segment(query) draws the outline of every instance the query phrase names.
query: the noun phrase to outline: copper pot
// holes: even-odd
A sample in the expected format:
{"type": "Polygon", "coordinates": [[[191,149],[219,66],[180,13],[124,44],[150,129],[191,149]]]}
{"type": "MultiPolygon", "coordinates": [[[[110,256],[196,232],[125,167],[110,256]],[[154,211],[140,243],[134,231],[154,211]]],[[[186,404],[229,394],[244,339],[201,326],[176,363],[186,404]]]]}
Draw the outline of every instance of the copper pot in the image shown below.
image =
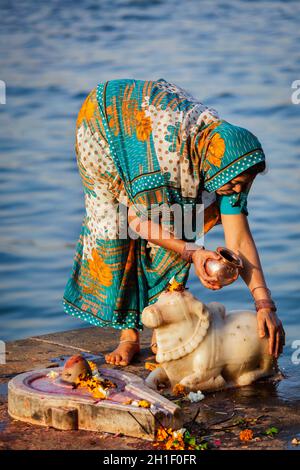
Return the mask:
{"type": "Polygon", "coordinates": [[[213,276],[217,278],[217,284],[220,286],[225,286],[230,284],[234,282],[238,277],[243,266],[241,258],[236,255],[233,251],[227,248],[223,247],[217,247],[216,252],[220,258],[218,259],[208,259],[205,264],[205,270],[209,276],[213,276]]]}

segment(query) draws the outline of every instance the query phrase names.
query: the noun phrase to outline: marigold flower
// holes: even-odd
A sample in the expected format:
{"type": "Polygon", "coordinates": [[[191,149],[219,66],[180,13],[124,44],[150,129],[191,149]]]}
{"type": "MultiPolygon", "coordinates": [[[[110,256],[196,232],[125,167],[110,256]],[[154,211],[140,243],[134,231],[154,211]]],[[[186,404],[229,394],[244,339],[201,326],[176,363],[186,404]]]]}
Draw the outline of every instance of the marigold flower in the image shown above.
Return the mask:
{"type": "Polygon", "coordinates": [[[141,400],[138,402],[138,406],[144,408],[150,408],[151,404],[147,401],[145,400],[141,400]]]}
{"type": "Polygon", "coordinates": [[[145,369],[151,371],[155,370],[159,365],[159,364],[148,362],[146,362],[145,365],[145,369]]]}
{"type": "Polygon", "coordinates": [[[177,291],[183,291],[185,290],[185,286],[181,283],[177,282],[175,279],[168,285],[166,290],[170,292],[177,291]]]}
{"type": "Polygon", "coordinates": [[[78,387],[85,388],[90,392],[91,392],[94,398],[105,399],[108,397],[109,392],[109,388],[115,388],[116,386],[115,384],[105,379],[106,380],[101,380],[101,379],[95,376],[92,377],[80,375],[76,383],[77,388],[78,387]]]}
{"type": "Polygon", "coordinates": [[[242,442],[247,442],[253,439],[253,431],[249,429],[246,429],[241,431],[239,437],[242,442]]]}
{"type": "Polygon", "coordinates": [[[160,449],[171,450],[192,450],[199,449],[201,445],[197,444],[195,437],[191,436],[189,432],[184,428],[177,430],[172,430],[172,428],[166,429],[162,427],[157,429],[156,436],[156,442],[152,445],[155,447],[159,447],[160,449]]]}
{"type": "Polygon", "coordinates": [[[180,396],[185,394],[186,393],[185,386],[181,384],[176,384],[173,388],[173,394],[176,396],[180,396]]]}
{"type": "Polygon", "coordinates": [[[97,370],[97,366],[94,362],[90,361],[87,361],[92,371],[97,370]]]}
{"type": "Polygon", "coordinates": [[[161,427],[157,429],[156,436],[156,440],[159,441],[164,441],[168,436],[172,434],[172,429],[167,430],[162,427],[161,427]]]}
{"type": "Polygon", "coordinates": [[[122,403],[125,405],[129,405],[133,402],[132,401],[131,399],[127,399],[128,400],[124,400],[126,401],[122,403]]]}

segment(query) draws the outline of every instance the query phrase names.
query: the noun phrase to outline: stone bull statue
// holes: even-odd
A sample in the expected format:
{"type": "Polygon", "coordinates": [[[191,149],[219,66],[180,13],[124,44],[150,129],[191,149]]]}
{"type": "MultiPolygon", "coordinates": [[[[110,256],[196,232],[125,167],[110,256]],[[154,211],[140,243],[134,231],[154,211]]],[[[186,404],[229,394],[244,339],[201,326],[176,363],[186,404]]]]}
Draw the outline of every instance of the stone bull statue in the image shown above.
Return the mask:
{"type": "Polygon", "coordinates": [[[163,292],[159,297],[156,303],[145,308],[142,314],[142,322],[147,327],[155,329],[157,346],[156,360],[161,365],[149,374],[146,383],[150,388],[157,389],[160,384],[172,388],[177,384],[183,385],[187,391],[208,390],[213,391],[231,387],[248,385],[260,378],[275,374],[275,361],[268,353],[268,339],[258,337],[256,316],[254,312],[244,311],[226,314],[224,305],[216,302],[205,305],[186,290],[181,291],[163,292]]]}

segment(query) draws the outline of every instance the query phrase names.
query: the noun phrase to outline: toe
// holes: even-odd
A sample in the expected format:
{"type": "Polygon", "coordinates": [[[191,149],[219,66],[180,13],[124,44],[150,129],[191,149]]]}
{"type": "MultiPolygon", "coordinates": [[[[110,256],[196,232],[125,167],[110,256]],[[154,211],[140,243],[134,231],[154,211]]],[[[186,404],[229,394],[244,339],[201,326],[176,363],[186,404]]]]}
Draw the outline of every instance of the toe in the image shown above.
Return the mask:
{"type": "Polygon", "coordinates": [[[122,356],[122,360],[120,361],[120,365],[125,366],[127,366],[129,364],[130,360],[130,359],[128,354],[125,354],[122,356]]]}
{"type": "Polygon", "coordinates": [[[116,354],[114,363],[117,365],[119,365],[121,361],[121,359],[122,359],[120,354],[116,354]]]}

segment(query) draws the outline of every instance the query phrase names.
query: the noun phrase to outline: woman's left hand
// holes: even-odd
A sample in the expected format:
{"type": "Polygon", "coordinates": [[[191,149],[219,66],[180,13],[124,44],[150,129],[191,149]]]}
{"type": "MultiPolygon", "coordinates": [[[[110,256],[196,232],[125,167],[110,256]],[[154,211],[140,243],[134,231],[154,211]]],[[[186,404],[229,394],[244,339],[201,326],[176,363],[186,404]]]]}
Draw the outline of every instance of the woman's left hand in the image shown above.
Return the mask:
{"type": "Polygon", "coordinates": [[[269,337],[269,354],[277,358],[282,352],[283,348],[285,344],[285,332],[281,322],[276,313],[269,309],[266,308],[258,310],[257,314],[258,330],[259,335],[262,339],[267,333],[269,337]]]}

